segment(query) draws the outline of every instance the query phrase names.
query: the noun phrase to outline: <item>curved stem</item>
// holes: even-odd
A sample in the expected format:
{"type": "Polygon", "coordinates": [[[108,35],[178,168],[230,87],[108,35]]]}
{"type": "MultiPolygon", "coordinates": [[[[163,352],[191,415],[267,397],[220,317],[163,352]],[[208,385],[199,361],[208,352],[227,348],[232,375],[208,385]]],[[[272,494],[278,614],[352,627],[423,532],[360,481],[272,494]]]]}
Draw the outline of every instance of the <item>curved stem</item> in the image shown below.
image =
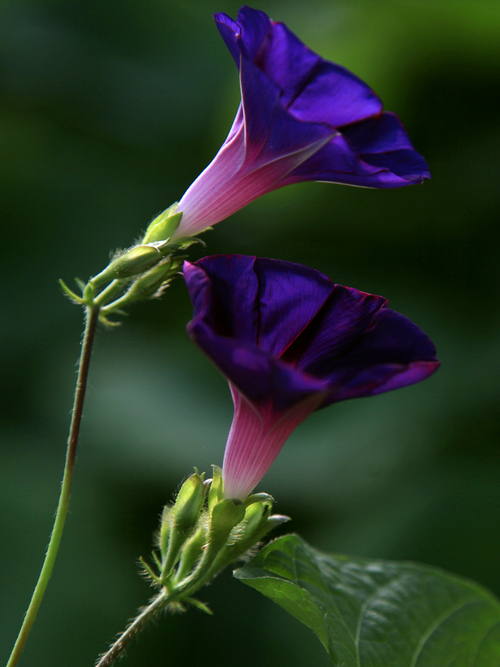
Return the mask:
{"type": "MultiPolygon", "coordinates": [[[[101,307],[118,291],[123,287],[124,281],[117,279],[115,279],[101,292],[95,298],[94,302],[97,307],[101,307]]],[[[93,282],[91,280],[89,284],[93,282]]]]}
{"type": "Polygon", "coordinates": [[[101,656],[96,664],[96,667],[109,667],[114,661],[126,648],[130,642],[146,625],[152,618],[168,604],[169,598],[165,592],[162,592],[154,599],[128,627],[106,653],[101,656]]]}
{"type": "Polygon", "coordinates": [[[86,320],[81,353],[70,429],[67,447],[65,467],[62,482],[60,496],[52,532],[43,565],[29,606],[21,629],[6,667],[15,667],[19,659],[32,627],[52,572],[61,539],[65,521],[68,509],[80,427],[93,342],[99,315],[99,307],[89,306],[86,310],[86,320]]]}

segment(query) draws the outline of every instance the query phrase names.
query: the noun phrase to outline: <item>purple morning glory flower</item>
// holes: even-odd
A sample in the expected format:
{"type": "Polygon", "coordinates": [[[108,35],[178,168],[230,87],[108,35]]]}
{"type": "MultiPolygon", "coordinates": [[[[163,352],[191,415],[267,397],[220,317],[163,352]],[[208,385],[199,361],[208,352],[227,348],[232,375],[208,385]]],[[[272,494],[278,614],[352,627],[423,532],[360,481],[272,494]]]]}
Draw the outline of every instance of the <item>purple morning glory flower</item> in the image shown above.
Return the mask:
{"type": "Polygon", "coordinates": [[[283,23],[271,21],[265,13],[244,6],[240,9],[236,22],[224,14],[214,14],[217,26],[240,72],[241,103],[229,135],[214,159],[184,194],[177,210],[184,214],[175,237],[190,236],[227,217],[265,193],[289,184],[308,180],[333,182],[366,187],[393,188],[421,182],[430,176],[426,162],[414,149],[405,130],[395,113],[384,112],[381,100],[363,81],[343,67],[323,59],[308,48],[283,23]]]}
{"type": "Polygon", "coordinates": [[[374,395],[418,382],[430,376],[439,366],[431,340],[410,320],[387,307],[387,299],[333,283],[328,277],[310,268],[289,262],[245,256],[220,256],[204,257],[194,264],[184,262],[184,276],[194,307],[194,316],[188,327],[188,333],[228,379],[235,406],[234,418],[226,447],[223,468],[225,497],[244,499],[263,477],[292,431],[313,411],[344,399],[374,395]]]}

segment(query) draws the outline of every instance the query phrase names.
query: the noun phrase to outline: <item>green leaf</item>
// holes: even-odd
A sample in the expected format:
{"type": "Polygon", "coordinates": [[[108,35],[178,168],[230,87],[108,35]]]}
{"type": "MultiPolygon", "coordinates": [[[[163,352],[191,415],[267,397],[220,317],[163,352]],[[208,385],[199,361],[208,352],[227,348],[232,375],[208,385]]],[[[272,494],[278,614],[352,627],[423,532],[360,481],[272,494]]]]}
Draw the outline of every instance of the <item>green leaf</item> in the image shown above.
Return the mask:
{"type": "Polygon", "coordinates": [[[315,550],[296,535],[286,535],[270,543],[249,563],[234,572],[236,577],[273,600],[315,632],[327,651],[334,667],[498,667],[500,663],[500,603],[492,594],[477,584],[433,567],[406,562],[381,561],[333,555],[315,550]]]}

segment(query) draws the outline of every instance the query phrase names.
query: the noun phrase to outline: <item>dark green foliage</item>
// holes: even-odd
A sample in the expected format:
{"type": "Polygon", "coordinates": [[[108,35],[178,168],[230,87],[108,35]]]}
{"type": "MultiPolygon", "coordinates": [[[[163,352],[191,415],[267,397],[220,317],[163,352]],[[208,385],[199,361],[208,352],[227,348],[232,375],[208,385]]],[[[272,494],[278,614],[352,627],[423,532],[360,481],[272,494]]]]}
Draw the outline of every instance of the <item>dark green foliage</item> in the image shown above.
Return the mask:
{"type": "Polygon", "coordinates": [[[480,585],[436,568],[414,563],[361,559],[324,553],[312,548],[297,535],[287,535],[274,541],[261,551],[251,562],[235,572],[236,577],[276,602],[312,630],[327,650],[333,667],[443,667],[449,665],[456,667],[493,667],[498,664],[500,653],[500,602],[480,585]]]}

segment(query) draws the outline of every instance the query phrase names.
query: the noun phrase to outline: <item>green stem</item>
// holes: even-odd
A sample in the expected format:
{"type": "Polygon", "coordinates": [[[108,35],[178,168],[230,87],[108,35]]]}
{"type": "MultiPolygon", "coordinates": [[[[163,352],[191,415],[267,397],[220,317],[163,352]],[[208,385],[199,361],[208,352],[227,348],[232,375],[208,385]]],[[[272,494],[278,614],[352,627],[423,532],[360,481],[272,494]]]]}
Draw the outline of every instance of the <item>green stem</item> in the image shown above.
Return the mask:
{"type": "Polygon", "coordinates": [[[108,304],[102,308],[103,316],[110,312],[116,309],[127,305],[131,302],[130,295],[126,293],[114,301],[108,304]]]}
{"type": "Polygon", "coordinates": [[[109,667],[114,661],[126,648],[130,642],[147,624],[152,618],[168,604],[169,598],[165,592],[162,592],[154,599],[128,627],[120,636],[117,640],[104,655],[102,655],[96,664],[96,667],[109,667]]]}
{"type": "MultiPolygon", "coordinates": [[[[121,289],[124,283],[120,279],[115,279],[95,298],[94,303],[97,307],[102,307],[115,293],[121,289]]],[[[89,284],[93,284],[91,280],[89,284]]]]}
{"type": "Polygon", "coordinates": [[[89,306],[86,310],[86,322],[79,365],[79,369],[66,454],[66,459],[59,501],[52,532],[43,565],[29,606],[21,629],[6,667],[16,667],[34,622],[52,572],[60,543],[68,509],[78,441],[93,342],[99,315],[99,306],[89,306]]]}

